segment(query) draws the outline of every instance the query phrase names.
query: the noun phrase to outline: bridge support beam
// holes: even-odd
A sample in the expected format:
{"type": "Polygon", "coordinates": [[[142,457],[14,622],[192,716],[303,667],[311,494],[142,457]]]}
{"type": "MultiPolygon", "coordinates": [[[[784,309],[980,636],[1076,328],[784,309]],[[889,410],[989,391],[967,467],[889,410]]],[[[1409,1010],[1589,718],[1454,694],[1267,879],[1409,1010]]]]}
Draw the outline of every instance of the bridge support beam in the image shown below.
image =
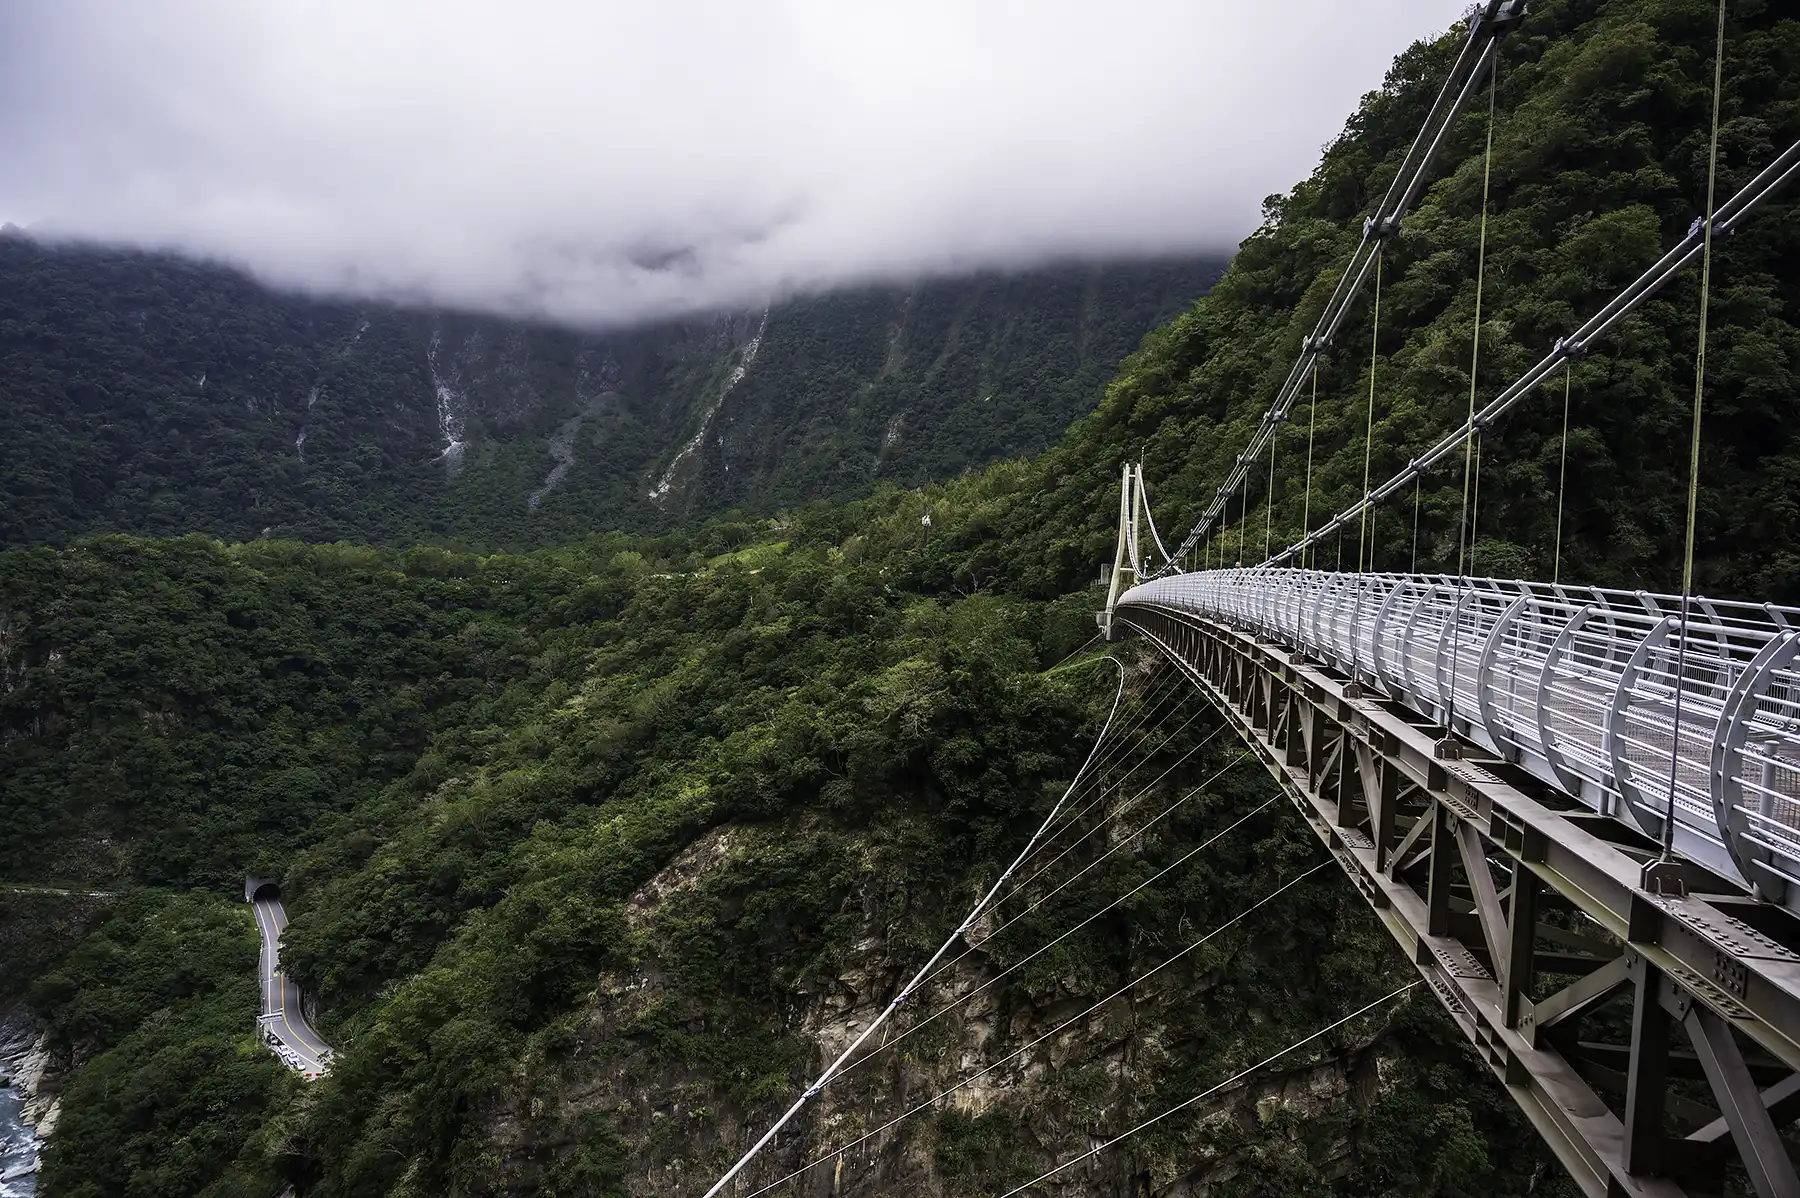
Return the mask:
{"type": "Polygon", "coordinates": [[[1133,601],[1117,608],[1118,624],[1143,636],[1222,710],[1358,889],[1493,1074],[1588,1195],[1701,1196],[1720,1192],[1729,1162],[1737,1161],[1759,1196],[1800,1198],[1800,1184],[1781,1129],[1800,1114],[1800,923],[1787,912],[1717,884],[1718,893],[1652,894],[1639,885],[1648,849],[1494,753],[1466,740],[1448,759],[1433,751],[1442,731],[1397,703],[1370,694],[1350,695],[1350,678],[1244,631],[1183,610],[1133,601]]]}

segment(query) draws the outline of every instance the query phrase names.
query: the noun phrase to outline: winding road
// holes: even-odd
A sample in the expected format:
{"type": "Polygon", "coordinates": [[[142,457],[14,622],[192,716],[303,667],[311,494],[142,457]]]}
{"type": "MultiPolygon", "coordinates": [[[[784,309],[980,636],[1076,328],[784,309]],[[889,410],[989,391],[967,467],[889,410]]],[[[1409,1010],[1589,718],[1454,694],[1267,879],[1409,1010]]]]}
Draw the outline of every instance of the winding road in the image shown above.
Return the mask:
{"type": "Polygon", "coordinates": [[[309,1079],[322,1075],[329,1068],[330,1050],[304,1019],[300,989],[279,968],[279,941],[288,921],[279,897],[259,897],[251,900],[261,939],[259,966],[262,1008],[258,1023],[267,1035],[273,1038],[277,1052],[285,1062],[309,1079]]]}

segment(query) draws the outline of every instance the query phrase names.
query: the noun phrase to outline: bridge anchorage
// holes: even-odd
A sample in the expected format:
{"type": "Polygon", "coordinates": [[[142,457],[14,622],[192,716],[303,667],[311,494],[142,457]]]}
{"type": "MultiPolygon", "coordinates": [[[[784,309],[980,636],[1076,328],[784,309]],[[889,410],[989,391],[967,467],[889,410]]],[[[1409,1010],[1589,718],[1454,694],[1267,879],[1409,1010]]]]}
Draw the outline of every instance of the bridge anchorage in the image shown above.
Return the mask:
{"type": "Polygon", "coordinates": [[[1114,636],[1141,636],[1211,700],[1279,783],[1494,1073],[1587,1194],[1718,1194],[1734,1161],[1758,1195],[1800,1195],[1781,1129],[1800,1115],[1800,665],[1800,611],[1698,600],[1680,673],[1676,598],[1488,579],[1255,568],[1168,575],[1122,589],[1101,623],[1114,636]],[[1674,857],[1658,865],[1671,780],[1674,794],[1674,857]]]}

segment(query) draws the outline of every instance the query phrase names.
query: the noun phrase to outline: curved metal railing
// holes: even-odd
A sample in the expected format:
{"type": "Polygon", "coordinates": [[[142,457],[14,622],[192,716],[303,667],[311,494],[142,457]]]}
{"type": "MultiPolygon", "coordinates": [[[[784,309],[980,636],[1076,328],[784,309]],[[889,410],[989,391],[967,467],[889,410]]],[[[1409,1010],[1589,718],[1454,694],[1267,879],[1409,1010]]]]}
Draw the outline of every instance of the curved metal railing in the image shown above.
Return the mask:
{"type": "Polygon", "coordinates": [[[1596,588],[1437,575],[1351,574],[1264,567],[1174,575],[1146,582],[1122,594],[1117,607],[1128,620],[1131,607],[1163,608],[1241,626],[1295,647],[1518,764],[1599,812],[1618,817],[1659,838],[1673,787],[1676,849],[1686,856],[1758,887],[1766,898],[1800,908],[1800,609],[1695,598],[1683,633],[1679,597],[1596,588]],[[1676,662],[1684,635],[1687,655],[1678,679],[1676,662]],[[1674,718],[1676,689],[1681,693],[1679,729],[1674,718]]]}

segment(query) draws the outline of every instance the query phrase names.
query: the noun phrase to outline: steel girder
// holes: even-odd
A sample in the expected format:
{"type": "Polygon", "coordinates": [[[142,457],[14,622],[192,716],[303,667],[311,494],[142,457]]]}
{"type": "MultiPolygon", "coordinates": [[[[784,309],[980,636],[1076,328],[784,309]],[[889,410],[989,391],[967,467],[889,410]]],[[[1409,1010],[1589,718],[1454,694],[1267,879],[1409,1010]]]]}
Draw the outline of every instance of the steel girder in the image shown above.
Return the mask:
{"type": "Polygon", "coordinates": [[[1779,1132],[1800,1113],[1800,932],[1791,914],[1698,867],[1686,865],[1686,895],[1653,894],[1641,888],[1642,866],[1657,848],[1653,839],[1591,809],[1470,741],[1459,758],[1442,756],[1443,728],[1335,670],[1244,630],[1179,608],[1138,601],[1119,605],[1118,622],[1144,636],[1217,705],[1283,788],[1502,1084],[1587,1194],[1673,1196],[1720,1194],[1736,1161],[1755,1194],[1800,1198],[1800,1183],[1779,1132]]]}

